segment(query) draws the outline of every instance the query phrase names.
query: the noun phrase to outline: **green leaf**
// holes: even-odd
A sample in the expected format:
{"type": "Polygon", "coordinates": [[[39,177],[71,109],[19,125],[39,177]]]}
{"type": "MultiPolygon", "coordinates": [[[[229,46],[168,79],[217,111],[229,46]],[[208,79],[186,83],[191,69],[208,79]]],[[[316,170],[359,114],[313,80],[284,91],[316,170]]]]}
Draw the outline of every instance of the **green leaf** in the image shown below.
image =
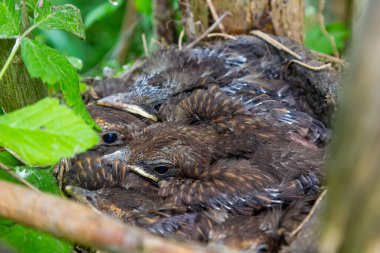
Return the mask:
{"type": "Polygon", "coordinates": [[[53,176],[52,172],[55,166],[51,166],[47,168],[37,168],[26,166],[17,166],[13,168],[12,168],[18,176],[20,176],[39,189],[45,192],[49,192],[58,195],[60,194],[60,190],[58,184],[57,179],[53,176]]]}
{"type": "Polygon", "coordinates": [[[121,5],[119,2],[117,5],[113,5],[108,2],[104,2],[99,5],[93,8],[92,9],[85,17],[84,20],[84,26],[86,30],[90,27],[97,21],[102,19],[108,15],[115,12],[121,5]]]}
{"type": "Polygon", "coordinates": [[[20,1],[18,0],[0,0],[0,39],[7,38],[13,38],[19,35],[20,31],[20,24],[21,16],[20,1]]]}
{"type": "Polygon", "coordinates": [[[16,166],[21,165],[21,162],[11,154],[9,152],[5,151],[1,152],[0,153],[0,162],[8,166],[16,166]]]}
{"type": "Polygon", "coordinates": [[[30,16],[32,16],[34,12],[34,10],[39,1],[40,0],[26,0],[25,4],[26,6],[27,11],[30,16]]]}
{"type": "Polygon", "coordinates": [[[0,116],[0,145],[4,146],[24,162],[31,165],[47,165],[57,163],[61,157],[70,157],[87,149],[97,144],[98,140],[98,135],[87,125],[79,118],[75,115],[73,111],[64,106],[59,104],[59,99],[46,98],[34,104],[2,116],[0,116]]]}
{"type": "MultiPolygon", "coordinates": [[[[26,166],[16,166],[12,167],[12,166],[8,164],[9,169],[13,170],[18,176],[24,179],[42,191],[52,193],[58,195],[60,194],[60,191],[57,180],[53,174],[54,165],[47,168],[38,168],[26,166]]],[[[3,180],[20,184],[19,180],[16,179],[7,172],[0,169],[0,180],[3,180]]]]}
{"type": "Polygon", "coordinates": [[[84,82],[80,82],[80,90],[81,94],[82,94],[88,91],[89,90],[89,86],[85,83],[84,82]]]}
{"type": "Polygon", "coordinates": [[[68,4],[64,5],[56,6],[52,6],[51,0],[45,0],[42,6],[37,5],[34,14],[34,18],[37,23],[39,28],[47,30],[55,29],[59,29],[67,31],[72,33],[80,38],[84,39],[85,35],[83,25],[83,23],[79,9],[73,5],[68,4]]]}
{"type": "Polygon", "coordinates": [[[21,253],[47,252],[64,253],[72,252],[74,246],[70,244],[61,240],[57,239],[52,236],[34,229],[29,228],[15,223],[11,221],[4,219],[0,219],[0,240],[5,242],[7,245],[11,246],[16,249],[21,253]]]}
{"type": "Polygon", "coordinates": [[[30,75],[33,77],[41,78],[43,82],[44,82],[55,87],[59,87],[64,95],[67,105],[75,110],[77,114],[81,116],[87,123],[99,131],[99,128],[89,114],[84,104],[80,94],[79,85],[79,77],[75,69],[66,58],[57,51],[49,47],[34,40],[24,38],[22,42],[22,57],[30,75]]]}
{"type": "MultiPolygon", "coordinates": [[[[331,43],[328,37],[323,34],[319,26],[311,29],[306,32],[306,46],[311,49],[328,54],[333,54],[333,51],[331,43]]],[[[338,23],[334,23],[326,25],[326,29],[329,33],[331,35],[335,38],[336,48],[337,46],[338,51],[342,51],[344,49],[346,41],[350,35],[348,28],[344,24],[338,23]]]]}
{"type": "Polygon", "coordinates": [[[53,85],[57,83],[65,82],[69,84],[75,83],[79,83],[79,77],[75,69],[66,58],[57,51],[45,45],[34,40],[28,38],[24,38],[22,42],[22,56],[25,63],[31,76],[34,77],[38,77],[42,79],[42,81],[50,85],[53,85]]]}
{"type": "Polygon", "coordinates": [[[133,1],[136,9],[138,13],[149,15],[152,13],[152,0],[135,0],[133,1]]]}

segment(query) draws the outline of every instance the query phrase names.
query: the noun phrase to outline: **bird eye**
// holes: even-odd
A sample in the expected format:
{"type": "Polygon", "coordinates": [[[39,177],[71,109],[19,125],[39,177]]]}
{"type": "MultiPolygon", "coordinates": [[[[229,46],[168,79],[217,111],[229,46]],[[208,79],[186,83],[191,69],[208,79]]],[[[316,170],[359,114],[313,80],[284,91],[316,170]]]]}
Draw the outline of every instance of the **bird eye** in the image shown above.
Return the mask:
{"type": "Polygon", "coordinates": [[[259,253],[262,253],[269,252],[269,248],[267,244],[263,243],[261,244],[257,247],[257,251],[255,252],[259,253]]]}
{"type": "Polygon", "coordinates": [[[117,139],[118,137],[116,133],[113,133],[112,132],[104,134],[102,138],[105,143],[110,144],[114,143],[117,139]]]}
{"type": "Polygon", "coordinates": [[[155,167],[154,169],[157,173],[162,175],[167,173],[169,169],[169,168],[165,166],[157,166],[159,167],[155,167]]]}

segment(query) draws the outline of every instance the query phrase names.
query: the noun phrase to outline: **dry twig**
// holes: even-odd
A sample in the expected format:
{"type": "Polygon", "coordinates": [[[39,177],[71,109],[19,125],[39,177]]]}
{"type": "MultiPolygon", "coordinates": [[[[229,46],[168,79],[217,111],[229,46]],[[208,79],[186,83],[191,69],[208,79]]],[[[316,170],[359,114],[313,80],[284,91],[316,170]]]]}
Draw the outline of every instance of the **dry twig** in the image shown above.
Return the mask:
{"type": "Polygon", "coordinates": [[[312,216],[316,210],[317,208],[325,197],[327,192],[326,188],[320,195],[314,204],[314,205],[308,214],[302,222],[289,234],[292,238],[293,237],[299,233],[305,225],[307,223],[308,223],[312,216]]]}
{"type": "Polygon", "coordinates": [[[143,46],[145,55],[146,57],[147,55],[148,57],[149,53],[147,42],[145,33],[142,33],[141,37],[142,37],[143,46]]]}
{"type": "Polygon", "coordinates": [[[265,33],[262,32],[258,30],[254,30],[249,33],[252,34],[262,39],[273,46],[280,50],[282,50],[300,60],[302,59],[302,57],[293,51],[282,44],[275,40],[265,33]]]}
{"type": "Polygon", "coordinates": [[[336,57],[319,52],[318,51],[310,50],[314,55],[318,57],[326,60],[327,61],[333,62],[341,65],[346,65],[349,63],[346,60],[336,57]]]}
{"type": "Polygon", "coordinates": [[[184,33],[185,33],[183,29],[180,33],[178,42],[178,46],[179,50],[182,50],[183,41],[184,33]]]}
{"type": "MultiPolygon", "coordinates": [[[[214,5],[212,1],[213,0],[207,0],[207,4],[211,12],[213,18],[215,22],[219,20],[220,19],[218,14],[217,13],[214,5]]],[[[221,30],[222,33],[225,33],[225,28],[221,21],[218,25],[220,30],[221,30]]]]}
{"type": "Polygon", "coordinates": [[[296,60],[293,59],[288,62],[288,66],[289,66],[293,63],[295,63],[310,70],[317,71],[323,70],[327,68],[331,67],[331,63],[326,64],[319,66],[312,66],[310,65],[297,60],[296,60]]]}
{"type": "Polygon", "coordinates": [[[326,29],[324,22],[324,17],[323,12],[325,5],[325,0],[319,0],[318,15],[317,13],[318,21],[319,25],[322,32],[330,41],[334,54],[334,56],[339,58],[339,53],[337,49],[335,38],[330,34],[328,32],[326,29]]]}
{"type": "Polygon", "coordinates": [[[236,40],[237,40],[236,37],[225,33],[211,33],[207,35],[208,38],[215,37],[223,37],[227,39],[236,40]]]}
{"type": "Polygon", "coordinates": [[[154,236],[143,230],[128,226],[103,215],[96,213],[88,207],[74,202],[67,199],[63,199],[49,194],[37,192],[28,189],[8,182],[0,181],[0,216],[10,219],[14,221],[52,234],[58,237],[66,240],[75,242],[81,245],[97,248],[112,252],[139,252],[196,253],[194,252],[206,253],[217,252],[214,250],[208,249],[194,243],[189,243],[185,244],[154,236]]]}
{"type": "Polygon", "coordinates": [[[221,21],[228,16],[232,15],[229,13],[231,12],[226,12],[212,25],[201,35],[192,42],[186,46],[186,49],[189,49],[193,47],[203,39],[216,28],[221,21]]]}

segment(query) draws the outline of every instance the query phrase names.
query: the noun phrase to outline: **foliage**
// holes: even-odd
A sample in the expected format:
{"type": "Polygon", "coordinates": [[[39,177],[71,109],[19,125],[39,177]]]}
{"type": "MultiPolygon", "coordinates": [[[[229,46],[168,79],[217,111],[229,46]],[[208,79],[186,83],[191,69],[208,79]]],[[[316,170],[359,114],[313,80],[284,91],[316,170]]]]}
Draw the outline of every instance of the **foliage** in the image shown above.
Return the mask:
{"type": "MultiPolygon", "coordinates": [[[[40,78],[45,83],[62,92],[66,103],[72,110],[63,105],[55,98],[46,98],[34,104],[8,114],[0,113],[0,146],[4,146],[10,152],[4,151],[0,152],[0,162],[9,168],[19,177],[23,178],[41,190],[55,194],[60,194],[56,178],[52,175],[53,166],[43,169],[23,165],[19,160],[30,165],[49,165],[58,162],[60,158],[72,156],[93,146],[98,142],[98,136],[92,128],[99,129],[87,111],[80,94],[79,77],[73,65],[80,67],[80,61],[72,58],[70,60],[54,49],[27,36],[37,28],[46,30],[59,29],[69,32],[81,39],[86,38],[79,9],[72,5],[53,6],[51,1],[47,0],[42,2],[33,0],[26,1],[27,12],[30,20],[21,20],[22,9],[19,0],[0,0],[0,39],[15,39],[15,44],[7,60],[0,73],[0,81],[21,46],[22,52],[22,58],[31,76],[40,78]],[[28,21],[32,24],[28,27],[28,21]]],[[[72,245],[36,230],[28,228],[4,219],[0,219],[0,240],[12,246],[20,252],[72,252],[72,245]]],[[[0,179],[18,183],[8,172],[0,169],[0,179]]]]}
{"type": "MultiPolygon", "coordinates": [[[[331,43],[328,37],[323,34],[320,27],[318,26],[313,28],[306,31],[306,46],[311,49],[327,54],[333,54],[333,51],[331,43]]],[[[345,48],[345,44],[350,35],[348,28],[344,24],[338,23],[332,23],[325,26],[329,34],[333,36],[335,40],[336,46],[339,52],[343,52],[344,48],[345,48]]]]}
{"type": "Polygon", "coordinates": [[[11,38],[17,36],[20,31],[20,25],[21,12],[20,8],[15,8],[15,2],[7,0],[8,1],[4,1],[0,2],[0,13],[2,13],[2,15],[0,15],[0,39],[3,38],[11,38]]]}
{"type": "Polygon", "coordinates": [[[24,162],[31,165],[48,165],[58,162],[61,157],[68,157],[76,153],[82,152],[96,144],[98,141],[98,135],[88,126],[69,109],[59,104],[58,99],[46,98],[35,104],[5,115],[0,117],[0,145],[5,146],[24,162]]]}
{"type": "Polygon", "coordinates": [[[64,253],[72,252],[73,248],[71,244],[55,238],[45,233],[20,225],[8,220],[4,219],[0,219],[0,237],[2,241],[16,249],[21,253],[47,252],[51,252],[64,253]]]}
{"type": "Polygon", "coordinates": [[[36,4],[32,20],[34,24],[21,34],[17,34],[21,31],[14,29],[8,29],[8,24],[14,24],[15,28],[21,26],[20,12],[12,13],[10,9],[20,9],[20,0],[2,0],[1,5],[8,12],[14,15],[7,15],[8,20],[4,24],[0,26],[4,30],[0,30],[0,37],[5,38],[10,38],[17,37],[14,47],[5,65],[2,69],[0,75],[0,81],[21,44],[23,49],[22,55],[28,69],[32,76],[36,77],[40,77],[47,83],[62,91],[65,97],[67,104],[75,110],[85,121],[96,129],[99,129],[96,124],[88,113],[81,99],[79,88],[79,78],[75,70],[65,57],[61,56],[56,50],[40,44],[31,39],[27,38],[28,34],[38,27],[42,29],[62,29],[72,33],[80,38],[84,38],[84,31],[79,9],[72,5],[52,6],[50,1],[44,1],[42,5],[36,4]],[[66,79],[52,80],[45,76],[52,72],[56,73],[61,72],[68,72],[70,78],[66,79]],[[46,68],[45,64],[51,62],[54,64],[49,64],[50,68],[46,68]],[[34,65],[38,60],[41,64],[34,65]],[[36,70],[40,75],[36,74],[36,70]]]}

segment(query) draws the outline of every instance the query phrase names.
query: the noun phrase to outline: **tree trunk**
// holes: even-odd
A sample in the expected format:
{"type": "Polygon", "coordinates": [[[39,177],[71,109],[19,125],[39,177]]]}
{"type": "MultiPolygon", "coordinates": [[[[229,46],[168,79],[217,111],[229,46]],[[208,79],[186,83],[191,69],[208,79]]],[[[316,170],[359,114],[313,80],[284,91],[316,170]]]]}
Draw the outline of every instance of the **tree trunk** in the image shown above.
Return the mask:
{"type": "Polygon", "coordinates": [[[345,79],[345,88],[338,118],[328,166],[328,185],[329,185],[326,228],[323,232],[321,252],[363,252],[367,253],[374,252],[380,252],[380,169],[380,102],[379,98],[380,84],[380,74],[379,70],[380,62],[380,0],[369,0],[363,16],[365,17],[354,37],[352,59],[350,68],[345,79]]]}
{"type": "Polygon", "coordinates": [[[352,16],[353,4],[354,0],[332,0],[331,3],[331,8],[334,19],[335,20],[339,22],[343,23],[347,25],[347,27],[350,27],[352,16]]]}
{"type": "MultiPolygon", "coordinates": [[[[0,105],[6,113],[34,103],[47,95],[47,88],[39,79],[31,78],[28,73],[26,68],[23,62],[19,51],[3,77],[0,81],[0,105]]],[[[0,41],[0,68],[4,65],[11,51],[14,44],[14,40],[4,39],[0,41]]]]}
{"type": "MultiPolygon", "coordinates": [[[[253,29],[260,30],[264,32],[276,35],[285,36],[303,44],[304,40],[304,0],[295,0],[291,1],[285,0],[238,0],[234,1],[226,0],[212,0],[214,1],[200,0],[186,1],[182,0],[181,2],[191,2],[186,4],[188,4],[193,16],[193,21],[195,24],[195,32],[197,36],[208,28],[211,24],[215,22],[209,8],[204,8],[209,4],[206,2],[211,2],[215,9],[219,17],[226,11],[230,12],[231,16],[226,18],[222,21],[226,33],[231,34],[246,34],[253,29]]],[[[185,28],[187,36],[191,38],[194,36],[188,34],[189,26],[186,19],[184,19],[185,28]]],[[[184,8],[181,12],[184,13],[184,8]]]]}

